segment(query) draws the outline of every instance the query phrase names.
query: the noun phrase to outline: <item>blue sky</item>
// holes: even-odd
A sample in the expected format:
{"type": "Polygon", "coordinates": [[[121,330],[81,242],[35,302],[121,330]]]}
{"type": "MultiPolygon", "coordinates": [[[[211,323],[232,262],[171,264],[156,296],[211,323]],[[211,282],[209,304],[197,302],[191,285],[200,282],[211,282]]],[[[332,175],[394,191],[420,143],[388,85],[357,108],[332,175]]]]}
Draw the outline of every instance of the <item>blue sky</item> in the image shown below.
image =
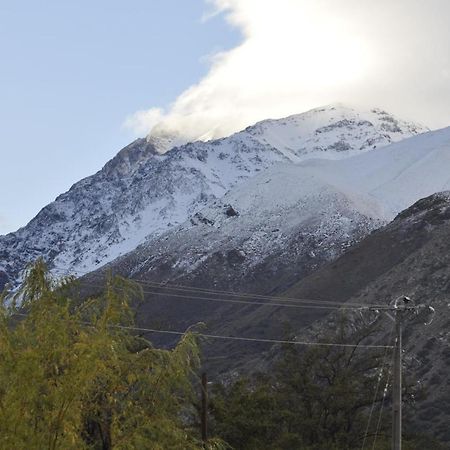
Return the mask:
{"type": "Polygon", "coordinates": [[[227,25],[221,16],[202,22],[202,17],[209,7],[201,0],[130,0],[126,2],[117,0],[47,0],[43,1],[25,0],[10,1],[0,0],[0,43],[1,59],[0,82],[0,150],[2,173],[0,180],[0,234],[12,231],[25,224],[45,205],[80,179],[95,172],[123,146],[132,141],[132,134],[121,126],[128,114],[148,106],[170,104],[180,93],[203,76],[209,69],[204,55],[233,47],[240,39],[239,32],[227,25]]]}

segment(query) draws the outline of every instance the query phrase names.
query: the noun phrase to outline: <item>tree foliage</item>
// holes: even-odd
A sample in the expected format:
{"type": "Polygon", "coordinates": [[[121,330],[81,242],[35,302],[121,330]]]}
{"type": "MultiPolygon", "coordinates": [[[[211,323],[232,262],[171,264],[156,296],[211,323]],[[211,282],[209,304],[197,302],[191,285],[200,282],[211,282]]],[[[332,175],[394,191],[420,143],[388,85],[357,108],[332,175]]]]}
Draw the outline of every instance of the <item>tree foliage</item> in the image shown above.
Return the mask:
{"type": "Polygon", "coordinates": [[[134,286],[122,278],[110,279],[103,294],[79,304],[70,299],[72,281],[67,279],[57,282],[50,278],[43,262],[39,261],[29,270],[24,286],[15,298],[20,300],[20,309],[4,294],[0,307],[0,448],[9,449],[162,449],[193,449],[202,448],[194,433],[186,426],[192,392],[191,375],[199,360],[195,336],[186,334],[172,351],[153,348],[147,340],[130,334],[126,327],[132,325],[130,301],[140,293],[134,286]]]}
{"type": "MultiPolygon", "coordinates": [[[[377,350],[361,348],[358,343],[362,342],[374,331],[372,327],[365,327],[355,331],[344,318],[334,332],[319,340],[345,344],[356,341],[355,347],[312,347],[305,349],[288,344],[280,348],[281,355],[270,374],[260,374],[252,378],[241,378],[230,386],[216,385],[212,406],[214,432],[236,449],[249,450],[280,450],[284,449],[313,450],[340,450],[361,449],[367,428],[365,448],[384,450],[390,449],[390,427],[389,414],[384,415],[374,444],[380,406],[386,381],[387,371],[382,374],[377,395],[374,395],[381,367],[387,355],[377,350]],[[374,412],[370,426],[367,430],[368,415],[375,399],[374,412]]],[[[422,450],[419,438],[405,436],[404,445],[405,450],[422,450]]],[[[428,439],[429,448],[443,448],[428,439]]],[[[386,398],[384,406],[389,407],[390,399],[386,398]]]]}

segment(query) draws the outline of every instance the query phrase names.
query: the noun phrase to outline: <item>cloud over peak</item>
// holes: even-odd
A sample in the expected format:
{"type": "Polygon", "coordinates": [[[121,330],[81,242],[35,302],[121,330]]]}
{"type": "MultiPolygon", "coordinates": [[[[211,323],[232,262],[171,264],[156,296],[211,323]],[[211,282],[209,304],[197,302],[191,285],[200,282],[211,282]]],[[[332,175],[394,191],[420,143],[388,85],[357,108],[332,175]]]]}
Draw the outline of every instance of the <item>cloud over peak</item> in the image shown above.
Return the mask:
{"type": "Polygon", "coordinates": [[[395,2],[388,0],[279,0],[208,0],[214,14],[223,14],[228,22],[241,31],[243,38],[241,43],[231,50],[213,55],[207,75],[184,92],[166,109],[154,106],[145,111],[138,111],[127,118],[125,125],[139,135],[153,131],[176,132],[190,139],[222,137],[263,119],[282,117],[325,104],[341,101],[364,106],[381,106],[407,118],[423,122],[432,127],[450,126],[450,29],[448,25],[450,6],[448,0],[399,0],[395,2]]]}

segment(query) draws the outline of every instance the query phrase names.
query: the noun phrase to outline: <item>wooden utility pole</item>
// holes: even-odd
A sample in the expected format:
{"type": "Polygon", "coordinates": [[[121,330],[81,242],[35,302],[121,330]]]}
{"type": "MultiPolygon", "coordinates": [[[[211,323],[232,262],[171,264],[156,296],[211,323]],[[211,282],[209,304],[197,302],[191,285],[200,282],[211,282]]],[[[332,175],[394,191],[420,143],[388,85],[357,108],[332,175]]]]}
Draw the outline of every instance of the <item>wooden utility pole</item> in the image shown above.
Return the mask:
{"type": "Polygon", "coordinates": [[[207,375],[204,371],[202,374],[201,385],[202,383],[201,409],[201,429],[202,440],[205,444],[208,438],[207,433],[207,411],[208,403],[207,380],[207,375]]]}

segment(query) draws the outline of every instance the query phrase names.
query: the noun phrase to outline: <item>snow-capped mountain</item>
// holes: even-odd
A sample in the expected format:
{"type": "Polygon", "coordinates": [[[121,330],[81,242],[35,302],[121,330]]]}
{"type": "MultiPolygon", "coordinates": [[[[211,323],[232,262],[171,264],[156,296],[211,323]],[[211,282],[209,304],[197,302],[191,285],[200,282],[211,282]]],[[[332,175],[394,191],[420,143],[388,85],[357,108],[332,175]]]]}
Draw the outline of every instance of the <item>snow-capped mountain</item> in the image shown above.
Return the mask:
{"type": "MultiPolygon", "coordinates": [[[[351,258],[352,250],[356,244],[384,225],[417,200],[434,193],[450,189],[450,127],[413,137],[380,149],[342,160],[309,160],[296,164],[279,163],[237,185],[224,195],[193,215],[190,219],[140,246],[101,269],[90,274],[81,281],[88,294],[103,284],[106,269],[142,282],[146,300],[138,305],[137,317],[141,325],[181,331],[198,322],[206,323],[210,334],[280,339],[285,331],[284,325],[289,322],[298,329],[319,318],[317,309],[298,307],[269,307],[248,295],[244,303],[237,293],[242,292],[283,297],[290,286],[312,277],[315,282],[308,285],[308,291],[290,297],[320,300],[335,300],[333,289],[326,280],[313,276],[326,266],[333,275],[333,261],[343,254],[350,254],[336,281],[346,285],[337,300],[345,302],[343,295],[362,283],[359,267],[363,262],[351,258]],[[200,293],[187,292],[185,287],[201,288],[200,293]],[[231,298],[224,292],[236,292],[231,302],[222,300],[231,298]]],[[[250,350],[240,348],[237,342],[232,349],[216,342],[211,353],[231,355],[238,360],[245,351],[247,362],[250,350]]],[[[407,232],[397,244],[397,257],[416,243],[409,240],[407,232]]],[[[377,269],[384,274],[383,257],[378,254],[386,249],[375,247],[371,249],[379,258],[377,269]]],[[[436,267],[440,267],[441,256],[436,255],[436,267]]],[[[320,314],[330,313],[325,305],[320,314]]],[[[254,349],[253,357],[257,355],[260,349],[254,349]]]]}
{"type": "MultiPolygon", "coordinates": [[[[289,322],[300,329],[318,318],[317,311],[304,308],[267,307],[248,295],[247,302],[220,302],[227,295],[216,292],[245,293],[284,296],[290,286],[310,277],[316,282],[308,285],[308,291],[290,297],[320,300],[335,300],[333,291],[327,280],[313,276],[325,266],[333,275],[333,261],[343,254],[350,254],[336,281],[347,286],[340,294],[339,301],[345,302],[343,295],[362,283],[363,278],[359,270],[364,261],[351,259],[356,244],[398,216],[406,217],[402,211],[421,198],[450,189],[450,128],[422,134],[371,152],[340,160],[310,159],[297,164],[279,163],[235,186],[224,195],[193,215],[190,219],[142,245],[104,268],[90,274],[82,282],[89,293],[90,286],[102,286],[106,269],[142,282],[146,300],[138,306],[137,316],[142,326],[159,326],[166,329],[183,330],[195,323],[202,322],[208,325],[208,333],[220,335],[237,335],[278,339],[283,336],[285,323],[289,322]],[[185,291],[183,287],[201,288],[202,294],[185,291]]],[[[410,241],[406,232],[393,253],[401,260],[403,253],[420,242],[410,241]]],[[[242,353],[237,344],[232,350],[215,343],[214,354],[242,353]]],[[[379,257],[377,269],[384,274],[383,258],[378,254],[386,249],[374,247],[370,249],[379,257]]],[[[429,223],[419,222],[420,231],[426,234],[429,223]]],[[[440,267],[441,256],[436,254],[436,267],[440,267]]],[[[326,314],[330,311],[325,307],[321,312],[326,314]]],[[[408,272],[401,277],[410,279],[408,272]]],[[[444,216],[437,215],[436,220],[441,220],[444,216]]],[[[364,257],[372,257],[368,251],[364,257]]]]}
{"type": "Polygon", "coordinates": [[[128,256],[115,262],[114,267],[129,276],[165,281],[182,278],[194,280],[213,280],[213,286],[251,289],[254,282],[263,290],[266,282],[273,287],[285,285],[338,256],[346,249],[375,229],[389,222],[401,211],[419,199],[450,188],[450,127],[407,139],[379,150],[340,160],[311,159],[297,164],[279,163],[233,188],[222,197],[195,214],[186,222],[139,247],[128,256]]]}
{"type": "Polygon", "coordinates": [[[135,248],[139,244],[154,239],[194,216],[199,210],[224,196],[227,192],[263,171],[279,163],[290,165],[312,158],[340,159],[381,147],[425,131],[423,127],[399,120],[381,110],[362,112],[340,105],[317,109],[284,119],[263,121],[229,137],[213,141],[189,143],[167,150],[179,137],[153,136],[137,140],[122,150],[97,173],[77,183],[69,190],[43,209],[27,226],[0,238],[0,271],[11,280],[15,280],[27,263],[42,255],[52,268],[81,273],[92,270],[135,248]]]}

